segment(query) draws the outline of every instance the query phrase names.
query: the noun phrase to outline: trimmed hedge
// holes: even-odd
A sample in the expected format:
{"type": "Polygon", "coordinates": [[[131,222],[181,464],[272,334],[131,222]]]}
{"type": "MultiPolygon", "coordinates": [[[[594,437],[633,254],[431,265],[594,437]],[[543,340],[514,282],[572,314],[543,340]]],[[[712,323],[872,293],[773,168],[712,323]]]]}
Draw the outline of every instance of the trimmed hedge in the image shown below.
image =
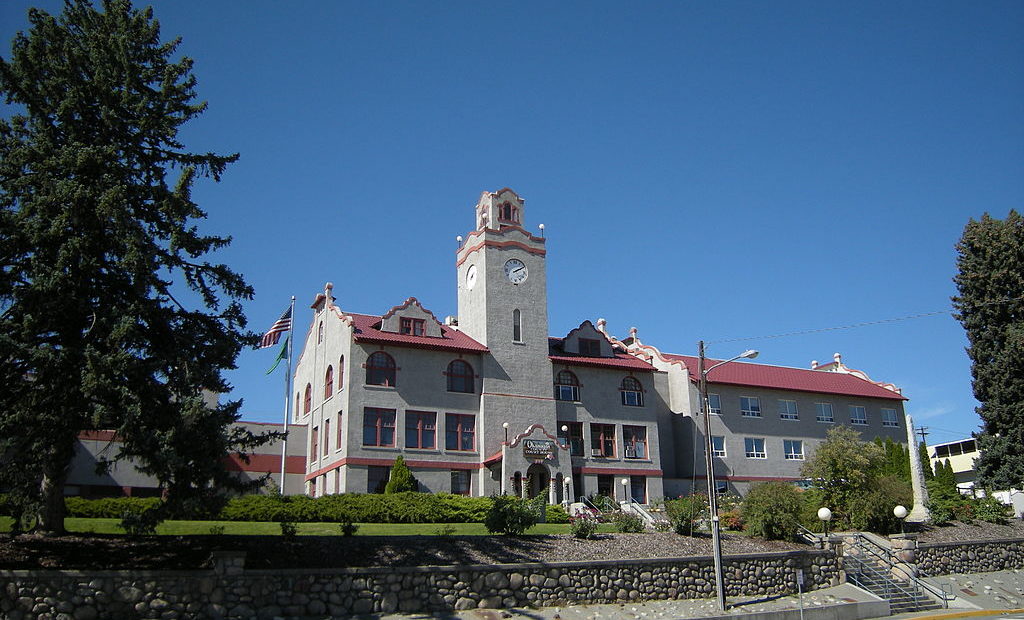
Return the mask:
{"type": "Polygon", "coordinates": [[[146,510],[154,508],[162,501],[158,498],[119,497],[115,498],[86,499],[77,497],[66,497],[65,504],[67,517],[96,518],[121,518],[126,514],[140,515],[146,510]]]}
{"type": "MultiPolygon", "coordinates": [[[[214,519],[230,521],[286,522],[389,523],[482,523],[493,502],[490,497],[470,497],[461,495],[404,492],[395,494],[351,494],[329,495],[314,499],[307,496],[247,495],[232,498],[214,519]]],[[[126,513],[136,515],[159,504],[160,498],[136,498],[130,497],[91,499],[70,497],[65,499],[68,517],[97,518],[122,518],[126,513]]],[[[569,523],[568,515],[560,505],[547,505],[546,517],[547,523],[569,523]]],[[[196,515],[195,519],[210,519],[209,515],[196,515]]]]}
{"type": "Polygon", "coordinates": [[[459,495],[405,492],[394,494],[352,494],[330,495],[314,499],[306,496],[275,496],[251,495],[232,498],[220,514],[221,520],[238,521],[347,522],[360,523],[457,523],[482,522],[492,502],[491,498],[470,497],[459,495]]]}

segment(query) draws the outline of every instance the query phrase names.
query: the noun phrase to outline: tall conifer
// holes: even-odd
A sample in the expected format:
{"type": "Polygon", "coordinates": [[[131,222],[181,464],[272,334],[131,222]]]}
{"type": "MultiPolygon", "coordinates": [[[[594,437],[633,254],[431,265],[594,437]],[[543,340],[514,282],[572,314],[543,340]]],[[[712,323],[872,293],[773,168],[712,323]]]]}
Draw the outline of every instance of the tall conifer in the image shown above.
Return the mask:
{"type": "Polygon", "coordinates": [[[965,330],[970,344],[967,351],[972,363],[973,388],[975,397],[982,405],[976,409],[983,422],[982,431],[977,436],[980,455],[977,464],[979,481],[983,486],[996,489],[1024,488],[1024,394],[1024,218],[1012,209],[1003,221],[985,214],[979,221],[972,220],[968,223],[958,244],[958,272],[954,280],[960,293],[953,300],[957,315],[965,330]]]}
{"type": "Polygon", "coordinates": [[[230,243],[229,238],[199,234],[194,224],[206,215],[191,198],[192,183],[201,176],[216,179],[237,156],[189,152],[178,139],[179,126],[203,113],[207,104],[195,101],[195,79],[190,58],[173,59],[179,40],[164,43],[151,10],[134,10],[128,0],[103,0],[100,11],[86,0],[68,0],[58,17],[34,8],[27,13],[31,29],[15,36],[9,58],[0,60],[0,91],[10,107],[7,118],[0,119],[0,385],[0,487],[6,487],[24,514],[36,513],[40,530],[59,533],[63,528],[63,490],[78,435],[85,430],[113,429],[120,444],[111,458],[134,458],[140,470],[157,478],[168,499],[155,520],[193,501],[204,502],[214,486],[235,485],[236,479],[225,471],[220,459],[232,451],[247,451],[265,440],[230,425],[238,416],[239,402],[210,406],[202,391],[227,392],[222,371],[233,368],[237,354],[252,338],[239,302],[253,294],[243,278],[224,265],[207,262],[205,255],[230,243]]]}

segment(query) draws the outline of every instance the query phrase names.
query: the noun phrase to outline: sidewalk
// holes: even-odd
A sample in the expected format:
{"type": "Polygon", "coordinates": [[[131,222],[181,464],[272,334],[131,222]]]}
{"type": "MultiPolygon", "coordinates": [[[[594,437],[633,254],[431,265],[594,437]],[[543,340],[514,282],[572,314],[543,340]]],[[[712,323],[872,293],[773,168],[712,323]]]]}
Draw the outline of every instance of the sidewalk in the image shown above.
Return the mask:
{"type": "MultiPolygon", "coordinates": [[[[729,610],[724,614],[717,611],[715,599],[694,599],[651,601],[639,603],[583,605],[499,610],[475,610],[429,614],[379,614],[358,616],[365,620],[502,620],[506,618],[540,620],[665,620],[687,618],[743,620],[800,620],[801,597],[789,596],[771,599],[740,597],[729,599],[729,610]]],[[[928,580],[936,584],[947,584],[958,597],[954,608],[896,615],[891,618],[914,620],[951,620],[997,614],[1001,612],[1024,614],[1024,570],[1016,569],[1001,572],[935,577],[928,580]]],[[[803,595],[803,620],[850,620],[887,617],[888,605],[870,594],[849,584],[814,591],[803,595]]]]}
{"type": "MultiPolygon", "coordinates": [[[[379,620],[500,620],[507,618],[542,620],[649,620],[687,618],[742,618],[746,620],[799,620],[801,600],[796,596],[768,599],[739,597],[728,600],[729,609],[725,614],[719,613],[715,599],[685,599],[616,604],[603,604],[499,610],[475,610],[429,614],[397,614],[360,616],[360,618],[379,620]]],[[[803,595],[804,620],[852,620],[884,615],[888,608],[887,604],[851,585],[842,584],[831,588],[817,590],[803,595]]]]}

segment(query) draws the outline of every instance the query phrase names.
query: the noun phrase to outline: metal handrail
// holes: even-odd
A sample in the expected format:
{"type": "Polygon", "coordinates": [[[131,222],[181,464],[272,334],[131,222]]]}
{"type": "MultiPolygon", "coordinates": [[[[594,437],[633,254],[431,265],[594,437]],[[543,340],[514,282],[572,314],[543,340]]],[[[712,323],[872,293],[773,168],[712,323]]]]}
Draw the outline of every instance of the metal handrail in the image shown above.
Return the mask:
{"type": "Polygon", "coordinates": [[[954,598],[951,588],[948,594],[944,587],[931,584],[921,579],[918,575],[914,575],[897,565],[892,558],[893,554],[891,550],[884,547],[859,532],[855,536],[855,540],[863,544],[858,546],[864,551],[884,561],[888,568],[898,571],[909,581],[935,595],[942,603],[944,608],[948,608],[949,599],[954,598]]]}
{"type": "Polygon", "coordinates": [[[813,532],[802,525],[797,524],[797,536],[802,538],[807,542],[813,544],[819,544],[823,545],[824,541],[824,536],[813,532]]]}
{"type": "Polygon", "coordinates": [[[869,587],[867,580],[862,578],[864,575],[869,576],[874,578],[875,582],[881,582],[885,588],[885,598],[888,599],[893,595],[889,590],[894,590],[913,600],[917,598],[918,592],[906,588],[901,585],[889,575],[867,562],[855,556],[848,556],[847,560],[851,560],[861,572],[855,571],[847,571],[848,577],[858,585],[865,587],[869,587]]]}

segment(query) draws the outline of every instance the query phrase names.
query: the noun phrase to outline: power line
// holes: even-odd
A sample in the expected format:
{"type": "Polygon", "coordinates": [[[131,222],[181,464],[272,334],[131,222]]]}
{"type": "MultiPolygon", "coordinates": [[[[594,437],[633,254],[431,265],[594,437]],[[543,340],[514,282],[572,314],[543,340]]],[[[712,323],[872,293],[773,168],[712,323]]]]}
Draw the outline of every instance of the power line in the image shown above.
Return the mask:
{"type": "Polygon", "coordinates": [[[713,340],[707,341],[707,344],[712,344],[781,338],[809,334],[840,330],[851,329],[869,326],[896,322],[944,314],[950,314],[950,310],[942,310],[898,317],[838,326],[804,330],[769,335],[713,340]]]}
{"type": "MultiPolygon", "coordinates": [[[[845,325],[795,331],[777,334],[758,336],[710,340],[706,341],[706,344],[713,344],[746,341],[772,339],[832,331],[851,329],[910,320],[945,314],[952,315],[953,309],[946,309],[920,313],[891,318],[856,323],[845,325]]],[[[979,307],[1011,303],[1024,300],[1024,296],[1010,298],[974,304],[974,307],[979,307]]]]}

